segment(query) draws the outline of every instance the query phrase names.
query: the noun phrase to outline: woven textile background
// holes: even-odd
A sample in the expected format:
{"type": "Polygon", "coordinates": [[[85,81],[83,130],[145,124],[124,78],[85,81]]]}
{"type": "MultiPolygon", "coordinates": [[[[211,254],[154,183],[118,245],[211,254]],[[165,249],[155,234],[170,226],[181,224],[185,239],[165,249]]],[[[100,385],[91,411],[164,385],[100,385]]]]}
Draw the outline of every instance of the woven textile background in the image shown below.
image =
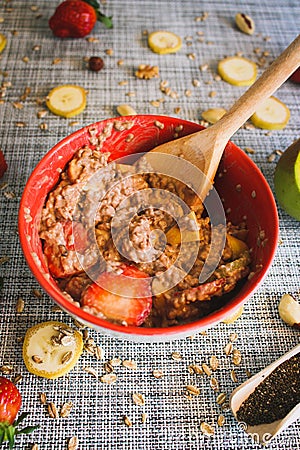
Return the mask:
{"type": "MultiPolygon", "coordinates": [[[[37,163],[55,143],[82,126],[117,115],[115,106],[127,102],[139,113],[171,115],[197,122],[201,121],[201,112],[211,107],[229,107],[246,89],[215,80],[217,62],[223,57],[240,53],[258,62],[263,52],[267,63],[277,56],[299,33],[300,5],[299,0],[213,0],[209,1],[177,0],[144,0],[128,1],[108,0],[101,8],[107,14],[113,16],[114,28],[108,31],[98,23],[90,35],[93,39],[57,39],[48,27],[48,20],[59,2],[54,0],[0,1],[0,33],[7,35],[7,45],[0,58],[0,77],[2,97],[0,104],[0,144],[10,168],[1,182],[0,269],[4,282],[0,303],[0,365],[9,364],[14,366],[10,378],[23,375],[18,385],[23,397],[22,410],[31,412],[27,423],[39,423],[41,427],[30,436],[18,437],[16,449],[30,449],[36,443],[42,450],[67,449],[68,438],[77,435],[80,450],[126,449],[133,450],[256,449],[260,447],[241,430],[230,412],[217,404],[216,399],[221,391],[228,395],[238,385],[231,380],[230,371],[235,369],[239,384],[247,379],[247,370],[254,374],[299,343],[299,331],[288,327],[278,317],[278,303],[282,294],[290,293],[300,300],[300,224],[288,216],[279,207],[280,227],[280,242],[272,268],[264,282],[246,305],[243,316],[232,325],[220,324],[204,334],[168,343],[140,344],[123,341],[90,330],[90,335],[104,351],[104,359],[99,361],[87,353],[83,354],[75,369],[66,376],[54,381],[38,378],[28,373],[23,363],[21,339],[28,327],[48,319],[61,320],[72,325],[72,319],[64,313],[53,311],[54,302],[43,292],[40,299],[32,291],[40,288],[26,265],[18,240],[17,229],[18,204],[27,179],[37,163]],[[87,107],[83,113],[73,119],[65,119],[49,113],[40,118],[36,114],[45,107],[37,104],[54,86],[65,83],[79,84],[89,91],[87,107]],[[149,50],[145,31],[164,29],[178,33],[183,39],[182,49],[175,55],[157,55],[149,50]],[[105,385],[82,369],[87,366],[95,368],[100,377],[104,372],[103,363],[115,357],[136,361],[136,371],[122,366],[116,367],[117,383],[105,385]],[[190,375],[187,365],[209,363],[210,355],[217,355],[220,365],[215,374],[220,386],[219,394],[212,390],[207,375],[190,375]],[[41,391],[58,407],[70,400],[75,405],[67,418],[52,419],[39,399],[41,391]],[[257,32],[252,36],[241,33],[234,24],[234,16],[239,11],[249,14],[255,22],[257,32]],[[160,79],[140,80],[133,75],[139,64],[159,65],[160,79]],[[241,351],[243,361],[237,368],[223,351],[233,331],[238,336],[233,345],[241,351]],[[84,57],[102,56],[106,67],[99,73],[88,71],[84,57]],[[175,99],[164,95],[159,88],[160,80],[167,80],[171,88],[180,95],[175,99]],[[208,438],[199,429],[203,420],[214,427],[214,435],[208,438]],[[201,389],[199,396],[188,399],[186,388],[191,383],[201,389]],[[145,406],[134,405],[131,395],[137,391],[145,396],[145,406]],[[25,300],[24,312],[16,313],[16,303],[19,296],[25,300]],[[152,373],[155,368],[161,370],[165,376],[157,380],[152,373]],[[220,414],[224,414],[226,420],[222,428],[216,424],[220,414]],[[127,427],[122,419],[126,415],[132,420],[132,427],[127,427]],[[26,98],[21,101],[23,108],[15,107],[28,87],[26,98]],[[150,102],[164,97],[158,108],[150,102]],[[180,360],[171,359],[174,351],[182,355],[180,360]],[[148,413],[147,421],[142,424],[142,413],[148,413]],[[195,79],[199,80],[199,86],[192,85],[195,79]]],[[[290,108],[291,118],[285,130],[270,132],[258,129],[240,129],[232,140],[243,149],[250,147],[256,151],[249,155],[262,171],[273,190],[273,175],[278,156],[272,161],[267,160],[273,151],[286,149],[300,134],[300,86],[287,81],[276,94],[290,108]]],[[[270,449],[300,449],[299,420],[268,445],[270,449]]]]}

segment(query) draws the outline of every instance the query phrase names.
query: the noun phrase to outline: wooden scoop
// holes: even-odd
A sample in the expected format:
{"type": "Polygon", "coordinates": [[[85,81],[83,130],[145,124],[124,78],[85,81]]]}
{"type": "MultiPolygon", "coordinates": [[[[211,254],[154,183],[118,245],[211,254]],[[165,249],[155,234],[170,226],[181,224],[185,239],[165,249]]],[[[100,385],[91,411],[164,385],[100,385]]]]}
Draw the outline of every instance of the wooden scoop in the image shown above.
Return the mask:
{"type": "MultiPolygon", "coordinates": [[[[255,111],[261,102],[270,97],[287,79],[297,68],[300,64],[300,34],[257,80],[235,103],[232,107],[217,123],[206,129],[178,139],[163,144],[150,151],[147,158],[153,169],[164,174],[164,168],[170,166],[170,157],[164,160],[164,156],[154,157],[153,152],[177,156],[181,158],[174,158],[172,161],[172,173],[182,173],[182,158],[183,158],[191,163],[203,172],[207,178],[203,177],[201,182],[196,187],[193,183],[194,188],[203,201],[210,188],[213,181],[222,156],[223,152],[228,141],[232,136],[248,119],[255,111]]],[[[192,183],[193,182],[194,172],[189,175],[186,166],[184,169],[186,179],[192,183]]]]}

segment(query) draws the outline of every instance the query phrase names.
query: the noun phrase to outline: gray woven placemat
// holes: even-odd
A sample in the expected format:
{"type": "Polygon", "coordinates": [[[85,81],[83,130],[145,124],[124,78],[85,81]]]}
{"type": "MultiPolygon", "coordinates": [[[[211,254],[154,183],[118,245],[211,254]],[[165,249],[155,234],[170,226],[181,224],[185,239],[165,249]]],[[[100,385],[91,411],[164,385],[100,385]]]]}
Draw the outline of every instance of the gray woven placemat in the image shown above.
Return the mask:
{"type": "MultiPolygon", "coordinates": [[[[18,386],[23,396],[23,411],[30,411],[30,422],[41,424],[31,437],[19,437],[16,448],[30,449],[35,442],[40,450],[65,449],[69,438],[77,435],[80,449],[153,449],[157,450],[194,449],[253,449],[260,448],[239,427],[229,412],[216,403],[217,395],[223,392],[228,396],[237,384],[231,380],[230,372],[234,368],[239,383],[247,378],[247,372],[256,373],[299,342],[299,331],[287,327],[278,316],[277,305],[282,294],[288,292],[299,298],[300,273],[299,244],[299,223],[290,218],[280,209],[280,244],[272,267],[264,283],[246,305],[242,318],[232,325],[220,324],[203,335],[169,343],[139,344],[118,340],[91,330],[90,335],[104,351],[104,359],[99,361],[85,353],[76,367],[69,375],[54,381],[38,378],[28,373],[22,361],[20,340],[29,326],[48,319],[62,320],[71,324],[72,320],[66,314],[52,311],[53,302],[44,292],[39,299],[32,292],[39,287],[26,265],[18,242],[17,229],[18,203],[27,178],[41,157],[59,140],[82,126],[116,115],[116,105],[127,102],[140,113],[172,115],[198,122],[202,111],[210,107],[229,107],[244,90],[214,79],[217,61],[224,56],[241,52],[246,56],[258,61],[264,51],[267,63],[280,53],[299,33],[300,3],[295,0],[210,1],[205,4],[192,1],[151,0],[122,2],[111,0],[101,8],[113,16],[114,28],[108,32],[99,23],[91,34],[92,39],[59,40],[53,37],[46,23],[59,2],[37,0],[33,2],[13,1],[0,4],[0,32],[8,36],[7,46],[1,56],[0,65],[1,80],[7,86],[0,105],[0,143],[10,167],[4,181],[9,184],[0,191],[1,211],[0,257],[10,257],[0,268],[4,283],[0,304],[0,365],[9,364],[13,365],[12,378],[19,374],[23,377],[18,386]],[[45,107],[37,104],[37,99],[45,97],[51,88],[62,83],[79,84],[89,90],[88,105],[85,111],[72,121],[49,114],[39,119],[36,114],[45,107]],[[183,39],[183,48],[175,55],[158,56],[148,49],[144,30],[165,29],[177,32],[183,39]],[[84,371],[83,367],[93,367],[100,376],[104,373],[104,362],[114,358],[136,361],[135,371],[122,365],[114,368],[119,380],[111,385],[105,385],[84,371]],[[218,357],[221,364],[214,375],[219,382],[220,392],[214,392],[206,375],[189,374],[189,364],[209,363],[212,354],[218,357]],[[74,406],[68,418],[52,419],[38,398],[42,391],[59,408],[64,402],[72,401],[74,406]],[[252,36],[244,35],[234,27],[234,16],[240,10],[254,18],[257,32],[252,36]],[[134,75],[137,65],[144,64],[159,65],[161,79],[138,80],[134,75]],[[224,349],[232,332],[238,334],[233,346],[241,351],[242,363],[235,367],[231,357],[225,355],[224,349]],[[88,71],[83,57],[101,55],[105,61],[105,69],[97,74],[88,71]],[[170,87],[180,95],[175,99],[165,96],[158,87],[161,80],[168,80],[170,87]],[[201,421],[214,426],[214,435],[208,438],[200,430],[201,421]],[[190,384],[200,387],[200,395],[187,398],[185,387],[190,384]],[[145,404],[139,407],[132,402],[132,394],[137,392],[145,396],[145,404]],[[25,300],[23,313],[15,313],[18,296],[25,300]],[[224,414],[226,420],[223,428],[217,425],[219,414],[224,414]],[[19,109],[20,98],[29,86],[28,95],[19,109]],[[158,379],[153,376],[153,370],[161,370],[164,376],[158,379]],[[157,109],[151,102],[161,98],[165,99],[157,109]],[[124,415],[132,420],[132,428],[124,424],[124,415]],[[173,351],[182,355],[179,360],[172,359],[173,351]],[[142,413],[148,414],[146,422],[142,422],[142,413]],[[201,81],[197,88],[193,84],[194,79],[201,81]],[[113,49],[112,55],[105,54],[107,49],[113,49]],[[207,11],[207,20],[201,20],[207,11]]],[[[284,150],[300,133],[299,87],[287,81],[276,95],[286,103],[291,111],[291,119],[285,130],[270,133],[257,129],[241,129],[232,139],[242,148],[250,147],[256,151],[250,156],[260,168],[273,189],[272,178],[278,155],[273,162],[268,162],[269,155],[276,150],[284,150]]],[[[298,421],[271,443],[269,449],[297,449],[300,445],[298,421]]]]}

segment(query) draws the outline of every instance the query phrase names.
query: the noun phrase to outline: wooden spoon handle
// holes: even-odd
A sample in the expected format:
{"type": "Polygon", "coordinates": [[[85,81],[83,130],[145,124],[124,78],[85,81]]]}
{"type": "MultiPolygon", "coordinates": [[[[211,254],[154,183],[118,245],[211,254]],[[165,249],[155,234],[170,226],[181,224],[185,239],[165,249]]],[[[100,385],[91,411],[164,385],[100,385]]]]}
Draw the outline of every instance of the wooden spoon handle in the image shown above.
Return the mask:
{"type": "Polygon", "coordinates": [[[232,136],[249,118],[253,114],[260,103],[270,97],[287,79],[297,68],[300,64],[300,34],[268,68],[246,92],[241,96],[227,113],[213,127],[218,129],[222,129],[222,135],[227,142],[232,136]]]}

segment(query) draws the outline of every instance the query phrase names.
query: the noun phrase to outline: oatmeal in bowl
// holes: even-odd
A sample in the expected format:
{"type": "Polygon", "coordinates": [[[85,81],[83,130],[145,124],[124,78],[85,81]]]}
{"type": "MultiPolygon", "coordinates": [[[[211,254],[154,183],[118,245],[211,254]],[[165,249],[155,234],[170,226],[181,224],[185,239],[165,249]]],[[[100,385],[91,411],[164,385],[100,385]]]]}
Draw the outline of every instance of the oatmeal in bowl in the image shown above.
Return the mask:
{"type": "Polygon", "coordinates": [[[74,133],[59,143],[46,155],[33,172],[25,188],[20,207],[19,220],[20,240],[29,266],[44,289],[62,308],[85,324],[118,336],[134,339],[163,340],[179,338],[214,325],[239,308],[254,292],[264,277],[273,258],[277,241],[277,214],[272,194],[264,178],[252,161],[232,143],[228,143],[216,178],[215,185],[208,197],[217,196],[212,206],[198,198],[191,185],[184,182],[184,171],[176,178],[166,170],[163,174],[155,172],[144,157],[145,152],[164,142],[200,130],[200,125],[169,117],[135,116],[111,119],[88,126],[74,133]],[[269,209],[263,207],[268,201],[269,209]]]}

